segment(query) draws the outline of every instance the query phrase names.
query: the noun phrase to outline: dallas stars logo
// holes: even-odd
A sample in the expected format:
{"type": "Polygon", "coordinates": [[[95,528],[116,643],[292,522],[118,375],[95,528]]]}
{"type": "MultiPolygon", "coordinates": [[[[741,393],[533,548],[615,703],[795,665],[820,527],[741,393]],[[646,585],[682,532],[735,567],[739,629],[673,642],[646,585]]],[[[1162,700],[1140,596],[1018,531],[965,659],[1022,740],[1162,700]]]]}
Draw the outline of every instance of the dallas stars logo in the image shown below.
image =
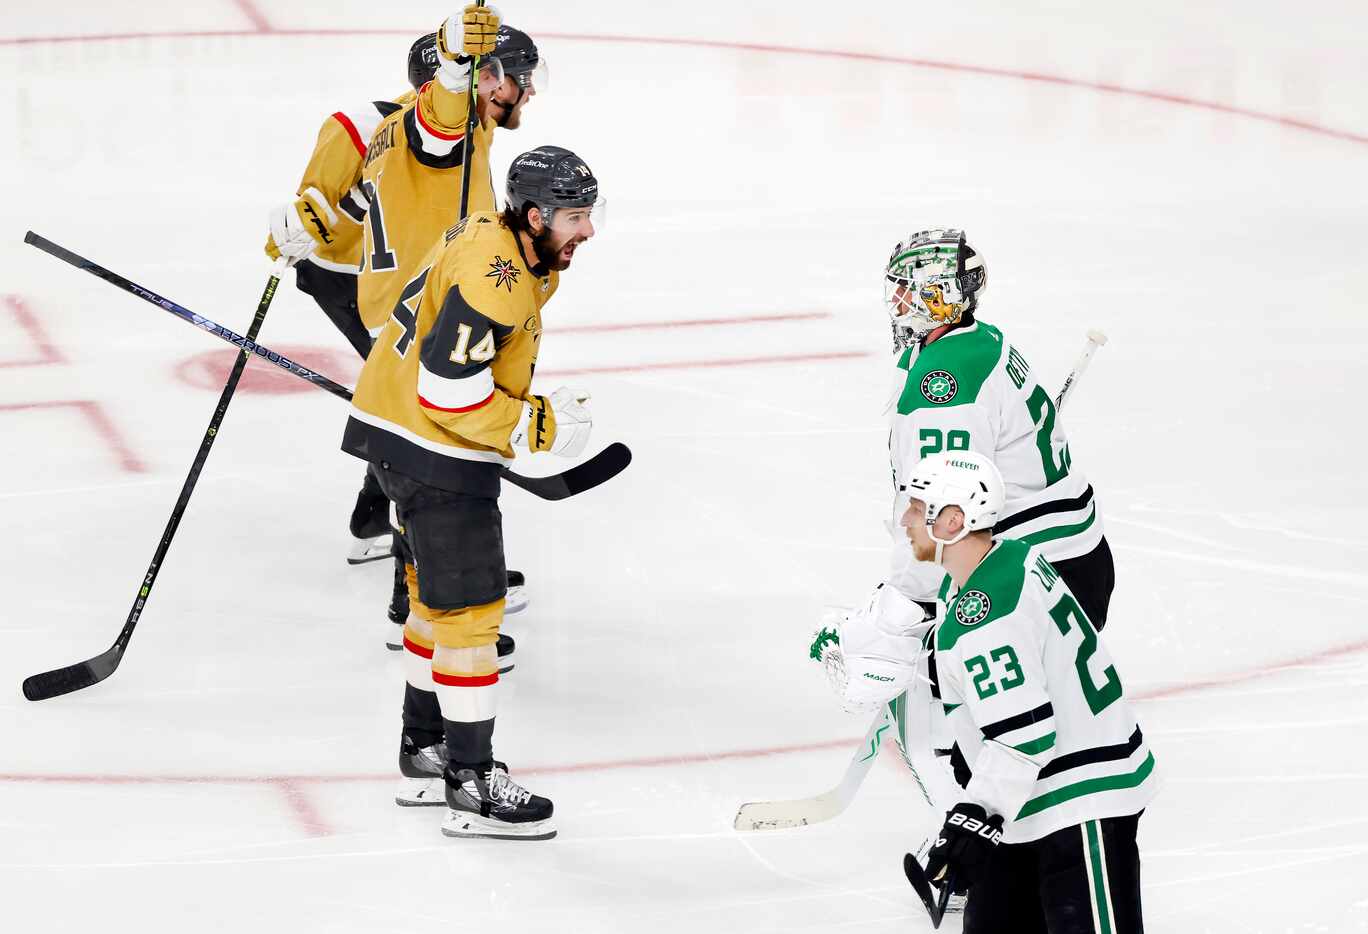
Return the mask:
{"type": "Polygon", "coordinates": [[[517,281],[521,271],[515,267],[513,260],[504,260],[497,254],[494,261],[490,264],[492,272],[486,273],[486,277],[496,278],[496,288],[500,285],[505,286],[510,293],[514,285],[517,281]]]}
{"type": "Polygon", "coordinates": [[[957,391],[957,383],[952,374],[943,370],[936,370],[928,373],[921,382],[920,389],[924,396],[932,403],[938,405],[947,403],[953,399],[957,391]]]}
{"type": "Polygon", "coordinates": [[[978,590],[969,590],[957,602],[955,609],[955,617],[962,625],[971,626],[983,621],[989,614],[991,607],[991,602],[987,594],[978,590]]]}
{"type": "Polygon", "coordinates": [[[810,649],[810,658],[816,661],[822,661],[825,648],[829,645],[839,645],[839,635],[835,630],[823,627],[816,635],[810,649]]]}

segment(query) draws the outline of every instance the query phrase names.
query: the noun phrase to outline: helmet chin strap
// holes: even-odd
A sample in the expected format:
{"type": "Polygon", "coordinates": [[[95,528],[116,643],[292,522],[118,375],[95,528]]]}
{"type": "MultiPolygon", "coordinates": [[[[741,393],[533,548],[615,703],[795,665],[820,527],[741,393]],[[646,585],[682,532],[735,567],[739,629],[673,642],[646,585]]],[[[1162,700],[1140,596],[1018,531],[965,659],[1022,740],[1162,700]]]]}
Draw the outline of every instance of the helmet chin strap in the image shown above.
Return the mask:
{"type": "Polygon", "coordinates": [[[514,83],[518,90],[517,96],[513,102],[507,103],[495,100],[491,93],[491,101],[498,104],[506,109],[509,113],[519,105],[526,94],[525,88],[514,78],[514,83]]]}

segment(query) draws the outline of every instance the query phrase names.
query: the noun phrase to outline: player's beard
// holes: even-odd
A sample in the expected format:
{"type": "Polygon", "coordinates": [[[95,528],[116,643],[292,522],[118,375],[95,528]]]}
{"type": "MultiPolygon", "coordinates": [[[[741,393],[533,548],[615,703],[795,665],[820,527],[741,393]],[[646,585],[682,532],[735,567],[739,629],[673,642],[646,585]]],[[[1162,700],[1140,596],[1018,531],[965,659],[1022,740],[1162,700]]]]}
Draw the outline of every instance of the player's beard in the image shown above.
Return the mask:
{"type": "Polygon", "coordinates": [[[913,555],[916,560],[924,562],[934,562],[936,555],[936,543],[927,537],[926,541],[919,541],[915,539],[911,539],[911,543],[913,555]]]}
{"type": "Polygon", "coordinates": [[[553,241],[553,233],[550,227],[546,227],[539,233],[531,237],[538,264],[549,270],[562,271],[566,270],[570,264],[570,259],[562,257],[561,251],[567,247],[572,245],[576,247],[587,238],[571,235],[558,242],[553,241]]]}
{"type": "Polygon", "coordinates": [[[521,111],[519,105],[525,96],[521,94],[512,104],[490,98],[491,103],[498,107],[501,112],[494,119],[496,124],[499,128],[512,130],[519,128],[521,121],[521,111]]]}

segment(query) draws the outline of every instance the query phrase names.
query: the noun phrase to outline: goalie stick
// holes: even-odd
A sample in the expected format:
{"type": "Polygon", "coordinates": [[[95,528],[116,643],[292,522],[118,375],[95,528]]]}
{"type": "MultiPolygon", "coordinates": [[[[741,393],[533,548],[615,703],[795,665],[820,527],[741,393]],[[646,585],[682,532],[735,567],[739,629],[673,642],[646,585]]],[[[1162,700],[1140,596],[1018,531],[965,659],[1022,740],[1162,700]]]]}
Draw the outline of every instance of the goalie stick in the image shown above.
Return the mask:
{"type": "MultiPolygon", "coordinates": [[[[894,725],[887,704],[880,709],[837,786],[814,797],[782,801],[750,802],[741,805],[734,820],[734,828],[743,831],[793,828],[823,821],[839,816],[850,804],[863,781],[877,752],[884,730],[894,725]]],[[[1056,406],[1060,408],[1076,386],[1097,348],[1107,343],[1106,335],[1097,329],[1087,332],[1087,343],[1057,396],[1056,406]]],[[[925,784],[909,762],[923,794],[927,795],[925,784]]],[[[917,860],[909,854],[907,858],[915,864],[917,860]]]]}
{"type": "MultiPolygon", "coordinates": [[[[244,356],[252,354],[342,399],[350,401],[353,395],[346,387],[256,342],[252,333],[245,337],[30,231],[25,234],[25,242],[51,255],[110,283],[243,350],[244,356]]],[[[563,472],[545,477],[528,477],[503,468],[502,475],[504,480],[542,499],[555,501],[579,494],[600,485],[623,471],[631,463],[631,453],[625,444],[614,442],[595,455],[563,472]]]]}
{"type": "Polygon", "coordinates": [[[753,802],[741,804],[734,820],[734,829],[742,831],[785,829],[820,822],[837,816],[849,806],[878,754],[884,732],[894,725],[884,704],[855,752],[840,783],[830,790],[814,797],[787,801],[753,802]]]}

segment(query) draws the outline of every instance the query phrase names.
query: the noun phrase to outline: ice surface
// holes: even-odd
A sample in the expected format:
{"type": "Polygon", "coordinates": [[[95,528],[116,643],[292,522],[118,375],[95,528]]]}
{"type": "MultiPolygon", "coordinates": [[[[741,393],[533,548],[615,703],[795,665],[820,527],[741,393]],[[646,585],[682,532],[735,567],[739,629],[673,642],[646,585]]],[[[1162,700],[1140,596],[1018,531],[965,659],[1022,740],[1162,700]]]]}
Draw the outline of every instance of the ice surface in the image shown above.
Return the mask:
{"type": "MultiPolygon", "coordinates": [[[[858,4],[841,18],[812,2],[711,5],[503,3],[508,20],[542,37],[555,84],[495,147],[496,172],[519,150],[554,141],[586,156],[611,200],[610,226],[580,253],[550,309],[537,383],[546,392],[565,381],[592,391],[598,441],[630,443],[636,462],[609,486],[561,504],[505,495],[507,552],[528,577],[532,608],[507,622],[520,658],[504,689],[496,748],[533,790],[555,799],[561,837],[545,845],[445,840],[438,812],[391,804],[401,673],[382,643],[389,568],[346,565],[346,518],[362,471],[337,449],[345,407],[320,391],[267,392],[257,364],[234,403],[122,668],[101,687],[36,705],[21,699],[22,677],[102,652],[119,630],[203,431],[231,357],[208,335],[20,243],[30,228],[241,333],[265,281],[265,212],[292,191],[325,114],[402,91],[406,47],[447,11],[434,3],[225,3],[66,3],[7,9],[0,40],[0,443],[1,587],[0,896],[6,930],[423,932],[456,925],[513,931],[901,931],[930,929],[899,868],[928,816],[890,756],[840,821],[777,835],[736,835],[729,823],[740,801],[810,794],[834,785],[864,724],[837,711],[804,648],[824,604],[856,601],[884,570],[886,325],[878,300],[886,250],[912,228],[965,226],[992,271],[983,315],[1010,333],[1049,384],[1060,382],[1092,326],[1111,336],[1064,415],[1076,461],[1097,486],[1119,571],[1108,638],[1167,783],[1141,824],[1147,921],[1158,932],[1368,931],[1368,669],[1363,286],[1368,235],[1368,85],[1362,5],[1304,2],[1290,24],[1281,4],[858,4]]],[[[357,370],[343,339],[287,280],[261,336],[348,383],[357,370]]]]}

